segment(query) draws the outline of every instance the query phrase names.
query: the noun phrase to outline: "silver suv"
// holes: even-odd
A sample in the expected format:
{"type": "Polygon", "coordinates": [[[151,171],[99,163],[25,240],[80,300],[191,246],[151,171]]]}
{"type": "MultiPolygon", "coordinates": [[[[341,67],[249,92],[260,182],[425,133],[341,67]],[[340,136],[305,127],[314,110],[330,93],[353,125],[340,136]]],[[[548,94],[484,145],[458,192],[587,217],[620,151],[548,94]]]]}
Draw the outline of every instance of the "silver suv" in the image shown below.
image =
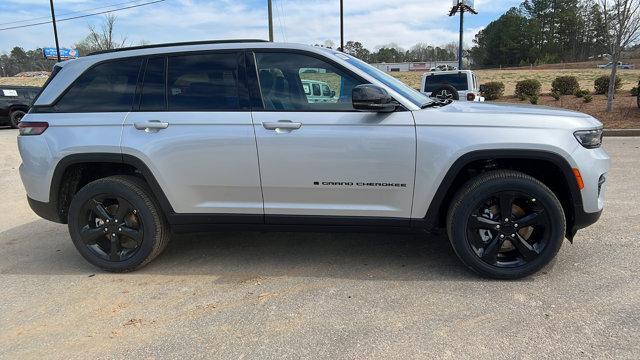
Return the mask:
{"type": "Polygon", "coordinates": [[[148,263],[165,249],[171,233],[223,229],[345,229],[357,231],[425,231],[445,227],[453,248],[465,265],[482,275],[499,278],[520,278],[539,270],[556,255],[565,237],[571,240],[578,230],[596,222],[603,208],[604,184],[610,161],[601,144],[602,124],[589,115],[550,108],[446,101],[434,101],[374,67],[343,53],[323,48],[252,40],[153,45],[99,53],[57,64],[47,85],[20,125],[18,143],[23,163],[19,168],[31,208],[43,218],[68,225],[73,244],[90,263],[109,271],[131,271],[148,263]],[[335,92],[329,101],[317,102],[305,95],[304,84],[308,80],[325,82],[335,92]]]}

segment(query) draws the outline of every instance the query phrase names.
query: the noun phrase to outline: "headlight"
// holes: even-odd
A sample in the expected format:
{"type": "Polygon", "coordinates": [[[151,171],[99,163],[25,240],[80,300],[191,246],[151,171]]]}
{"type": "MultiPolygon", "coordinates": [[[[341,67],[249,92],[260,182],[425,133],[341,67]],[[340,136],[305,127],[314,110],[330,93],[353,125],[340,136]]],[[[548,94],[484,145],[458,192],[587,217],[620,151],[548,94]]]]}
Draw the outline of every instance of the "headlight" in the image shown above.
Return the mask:
{"type": "Polygon", "coordinates": [[[580,143],[583,147],[591,149],[601,147],[603,132],[603,128],[588,130],[581,130],[574,132],[574,136],[580,143]]]}

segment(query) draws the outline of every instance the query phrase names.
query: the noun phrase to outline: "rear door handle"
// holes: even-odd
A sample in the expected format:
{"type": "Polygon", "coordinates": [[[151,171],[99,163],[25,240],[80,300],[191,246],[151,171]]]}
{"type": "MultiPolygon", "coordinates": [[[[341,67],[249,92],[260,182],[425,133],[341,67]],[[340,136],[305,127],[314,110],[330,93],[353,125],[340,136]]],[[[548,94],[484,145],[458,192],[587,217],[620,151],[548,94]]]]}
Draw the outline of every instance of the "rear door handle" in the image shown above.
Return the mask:
{"type": "Polygon", "coordinates": [[[148,120],[150,121],[136,122],[134,123],[134,127],[138,130],[143,130],[146,132],[157,132],[160,130],[165,129],[169,126],[169,122],[162,122],[158,120],[148,120]]]}
{"type": "Polygon", "coordinates": [[[263,122],[263,127],[268,130],[274,130],[279,133],[287,133],[301,128],[302,124],[298,122],[293,122],[289,120],[281,120],[277,122],[263,122]]]}

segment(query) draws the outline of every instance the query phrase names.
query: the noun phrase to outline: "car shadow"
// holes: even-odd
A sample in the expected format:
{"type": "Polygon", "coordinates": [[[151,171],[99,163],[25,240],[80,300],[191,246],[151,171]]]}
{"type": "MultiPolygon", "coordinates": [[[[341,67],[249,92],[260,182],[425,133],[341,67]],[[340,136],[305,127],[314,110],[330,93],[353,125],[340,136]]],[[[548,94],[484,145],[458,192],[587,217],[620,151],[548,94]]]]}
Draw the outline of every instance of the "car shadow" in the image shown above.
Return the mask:
{"type": "MultiPolygon", "coordinates": [[[[202,275],[215,276],[217,283],[230,283],[265,277],[300,277],[366,280],[429,281],[445,280],[477,281],[481,279],[466,269],[457,258],[444,235],[360,233],[238,232],[214,232],[216,233],[174,235],[166,250],[146,267],[130,274],[113,276],[159,275],[179,276],[190,275],[202,275]]],[[[43,220],[38,220],[0,232],[0,245],[4,250],[0,255],[0,274],[89,275],[103,272],[84,261],[71,242],[65,225],[56,224],[43,220]]]]}

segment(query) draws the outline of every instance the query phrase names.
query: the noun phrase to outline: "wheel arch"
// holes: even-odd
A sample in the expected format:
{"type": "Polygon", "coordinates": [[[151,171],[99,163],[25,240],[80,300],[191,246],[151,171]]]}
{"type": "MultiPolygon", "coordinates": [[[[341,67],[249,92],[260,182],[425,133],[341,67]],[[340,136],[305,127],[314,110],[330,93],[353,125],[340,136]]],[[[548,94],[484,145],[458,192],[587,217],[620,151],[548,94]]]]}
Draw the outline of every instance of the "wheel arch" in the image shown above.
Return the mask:
{"type": "Polygon", "coordinates": [[[526,173],[543,182],[555,193],[563,206],[567,220],[567,237],[571,240],[575,234],[575,214],[582,211],[582,197],[569,162],[561,155],[550,151],[538,150],[490,149],[473,151],[460,156],[449,169],[440,184],[429,206],[426,214],[422,220],[417,222],[419,227],[432,228],[443,227],[449,203],[458,190],[465,182],[483,172],[506,168],[526,173]],[[532,171],[540,169],[540,172],[532,171]]]}
{"type": "Polygon", "coordinates": [[[49,203],[55,208],[58,222],[67,223],[67,213],[72,197],[82,186],[91,181],[113,175],[119,175],[128,174],[136,176],[144,180],[166,216],[173,213],[173,209],[162,189],[151,171],[142,160],[132,155],[116,153],[84,153],[67,155],[57,163],[52,177],[49,195],[49,203]]]}

